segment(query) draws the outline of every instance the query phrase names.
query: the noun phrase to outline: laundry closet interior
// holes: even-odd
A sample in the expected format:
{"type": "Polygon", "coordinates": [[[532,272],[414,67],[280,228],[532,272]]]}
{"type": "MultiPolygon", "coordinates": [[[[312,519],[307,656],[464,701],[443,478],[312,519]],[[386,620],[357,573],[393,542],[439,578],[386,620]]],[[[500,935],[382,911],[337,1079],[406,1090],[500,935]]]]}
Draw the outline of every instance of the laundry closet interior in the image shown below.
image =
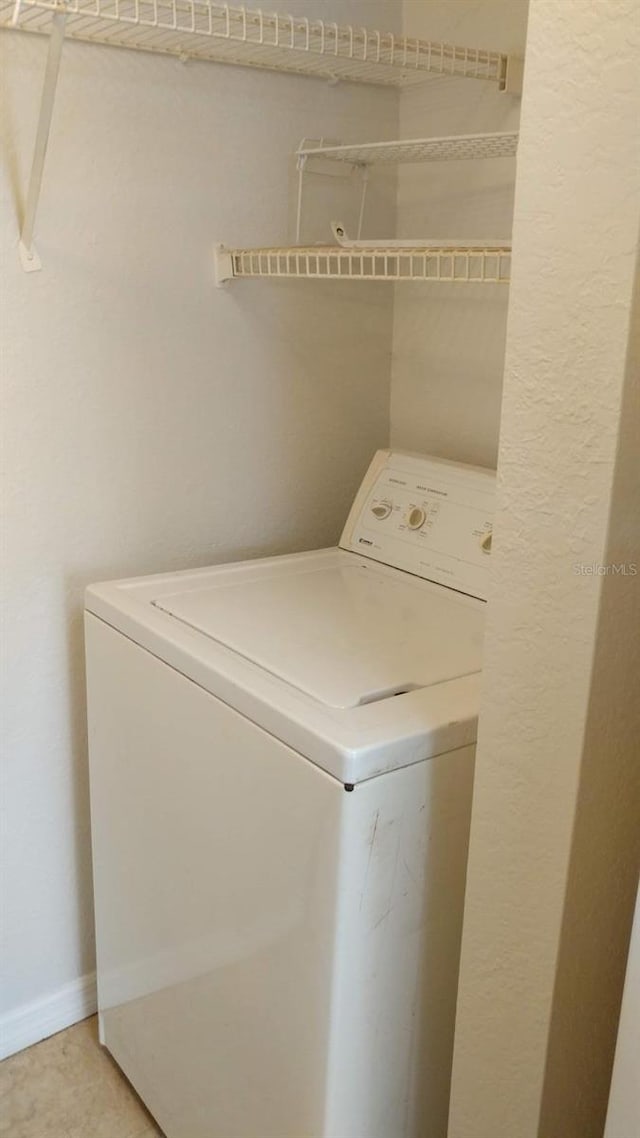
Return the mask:
{"type": "MultiPolygon", "coordinates": [[[[16,599],[9,624],[8,725],[17,762],[9,766],[7,947],[11,1051],[33,1042],[38,1032],[25,1012],[57,995],[58,1023],[72,1023],[96,1008],[82,602],[88,583],[334,547],[373,453],[387,447],[495,470],[497,464],[512,261],[511,247],[528,0],[286,0],[286,15],[205,0],[0,0],[0,99],[3,304],[12,427],[7,439],[9,524],[18,554],[8,580],[16,599]]],[[[559,78],[557,107],[577,88],[569,60],[565,89],[552,54],[563,41],[563,11],[551,4],[536,25],[535,73],[559,78]]],[[[530,236],[523,260],[532,282],[570,228],[571,209],[555,218],[542,202],[540,257],[530,236]]],[[[611,247],[633,230],[620,174],[620,204],[608,183],[600,198],[618,224],[611,247]]],[[[531,130],[552,120],[545,84],[531,96],[531,130]]],[[[590,218],[589,186],[581,172],[575,216],[590,218]]],[[[530,347],[521,311],[513,358],[530,347]]],[[[537,183],[529,142],[526,191],[537,183]]],[[[548,454],[560,467],[564,438],[548,454]]],[[[587,241],[573,242],[586,259],[587,241]]]]}
{"type": "MultiPolygon", "coordinates": [[[[29,378],[14,389],[16,471],[29,464],[30,502],[14,497],[16,532],[26,559],[54,566],[50,579],[38,578],[21,603],[15,634],[37,638],[29,675],[41,694],[39,716],[14,786],[23,809],[42,818],[25,860],[18,822],[14,841],[23,883],[13,899],[20,914],[9,935],[18,1004],[91,970],[92,928],[80,606],[87,581],[334,544],[358,484],[375,449],[388,444],[491,467],[496,461],[508,283],[241,278],[216,288],[214,250],[290,245],[295,241],[298,183],[296,153],[303,139],[352,144],[517,132],[520,98],[499,90],[502,56],[524,54],[526,3],[446,4],[374,0],[289,3],[295,22],[278,27],[280,37],[311,35],[310,50],[252,48],[255,64],[324,67],[335,45],[333,25],[355,29],[352,49],[338,34],[339,56],[363,52],[362,27],[371,29],[365,52],[378,51],[376,29],[401,37],[417,37],[435,44],[426,81],[395,85],[405,66],[353,65],[355,82],[340,80],[191,59],[211,37],[187,32],[176,47],[157,19],[171,25],[173,6],[99,4],[105,20],[82,17],[83,3],[69,7],[32,241],[42,270],[25,273],[17,248],[26,203],[49,44],[51,10],[25,0],[18,11],[18,28],[45,28],[47,35],[3,32],[2,104],[7,150],[3,184],[7,302],[13,370],[29,378]],[[52,912],[47,960],[25,934],[33,902],[52,912]],[[52,599],[60,616],[42,629],[37,614],[52,599]],[[437,54],[440,41],[471,49],[467,57],[437,54]],[[325,55],[317,52],[317,20],[325,21],[325,55]],[[49,848],[55,849],[43,882],[38,866],[49,848]],[[138,50],[165,44],[176,56],[138,50]],[[466,68],[490,78],[457,77],[466,68]],[[104,45],[120,39],[128,49],[104,45]]],[[[370,167],[362,227],[363,239],[506,240],[510,234],[515,158],[503,157],[404,164],[396,153],[370,167]]],[[[326,160],[327,173],[305,173],[302,241],[335,245],[330,222],[337,220],[355,237],[361,202],[361,169],[326,160]]],[[[10,683],[21,706],[24,679],[17,669],[10,683]]],[[[16,5],[3,4],[1,22],[9,27],[16,5]]],[[[255,44],[256,24],[247,16],[246,37],[255,44]]]]}

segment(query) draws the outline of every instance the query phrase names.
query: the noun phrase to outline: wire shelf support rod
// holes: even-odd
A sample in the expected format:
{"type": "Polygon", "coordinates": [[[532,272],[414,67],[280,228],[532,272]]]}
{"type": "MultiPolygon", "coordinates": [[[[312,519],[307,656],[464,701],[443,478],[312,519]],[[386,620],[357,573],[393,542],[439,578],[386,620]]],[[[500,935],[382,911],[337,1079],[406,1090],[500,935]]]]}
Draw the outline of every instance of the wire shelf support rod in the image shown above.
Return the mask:
{"type": "MultiPolygon", "coordinates": [[[[59,75],[60,62],[65,35],[66,19],[66,11],[64,7],[60,7],[53,11],[47,58],[40,103],[39,115],[25,209],[20,234],[19,250],[22,266],[26,272],[39,271],[42,266],[33,244],[34,231],[41,191],[44,169],[59,75]]],[[[14,12],[13,21],[16,25],[20,15],[21,0],[17,0],[14,12]]]]}

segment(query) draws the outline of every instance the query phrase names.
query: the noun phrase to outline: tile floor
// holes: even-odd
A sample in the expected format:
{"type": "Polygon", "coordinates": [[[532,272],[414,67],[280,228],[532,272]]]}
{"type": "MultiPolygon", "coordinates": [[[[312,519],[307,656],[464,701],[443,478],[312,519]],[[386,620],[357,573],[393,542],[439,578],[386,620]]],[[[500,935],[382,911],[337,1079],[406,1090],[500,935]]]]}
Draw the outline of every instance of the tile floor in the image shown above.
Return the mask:
{"type": "Polygon", "coordinates": [[[98,1042],[96,1017],[92,1017],[0,1063],[0,1138],[162,1138],[162,1134],[116,1065],[98,1042]]]}

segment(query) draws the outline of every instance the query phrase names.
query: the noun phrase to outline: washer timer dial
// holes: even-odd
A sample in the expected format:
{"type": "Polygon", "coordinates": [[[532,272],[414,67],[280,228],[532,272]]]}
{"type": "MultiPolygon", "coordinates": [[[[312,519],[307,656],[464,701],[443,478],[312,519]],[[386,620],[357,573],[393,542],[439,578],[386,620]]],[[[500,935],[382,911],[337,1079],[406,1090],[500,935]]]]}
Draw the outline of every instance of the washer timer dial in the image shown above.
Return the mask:
{"type": "Polygon", "coordinates": [[[376,504],[372,507],[371,512],[377,520],[384,520],[391,514],[392,508],[392,503],[385,501],[376,504]]]}
{"type": "Polygon", "coordinates": [[[426,513],[424,509],[419,507],[412,507],[409,512],[407,518],[407,524],[409,529],[414,530],[420,530],[426,521],[426,513]]]}

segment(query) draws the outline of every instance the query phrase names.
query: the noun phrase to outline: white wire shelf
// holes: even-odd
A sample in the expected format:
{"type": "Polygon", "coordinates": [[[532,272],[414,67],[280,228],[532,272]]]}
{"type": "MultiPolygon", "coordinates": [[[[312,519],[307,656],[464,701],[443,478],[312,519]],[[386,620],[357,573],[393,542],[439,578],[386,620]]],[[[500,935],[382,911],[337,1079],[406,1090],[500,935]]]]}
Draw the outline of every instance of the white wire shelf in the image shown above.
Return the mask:
{"type": "Polygon", "coordinates": [[[485,247],[479,245],[439,246],[433,243],[410,247],[387,246],[382,243],[377,247],[349,248],[330,246],[302,246],[244,249],[234,249],[218,246],[215,252],[216,283],[220,285],[235,278],[282,278],[397,282],[402,281],[507,284],[510,277],[511,249],[509,245],[485,247]]]}
{"type": "Polygon", "coordinates": [[[325,144],[324,140],[304,139],[297,151],[298,160],[320,159],[361,166],[380,164],[412,163],[436,161],[482,159],[514,157],[517,151],[518,132],[503,132],[380,142],[357,144],[325,144]]]}
{"type": "Polygon", "coordinates": [[[65,35],[79,40],[200,59],[380,85],[405,86],[436,75],[462,77],[492,81],[502,89],[509,89],[509,56],[499,52],[396,36],[390,33],[238,7],[207,0],[15,0],[0,0],[0,24],[43,33],[49,32],[53,12],[65,15],[65,35]]]}

